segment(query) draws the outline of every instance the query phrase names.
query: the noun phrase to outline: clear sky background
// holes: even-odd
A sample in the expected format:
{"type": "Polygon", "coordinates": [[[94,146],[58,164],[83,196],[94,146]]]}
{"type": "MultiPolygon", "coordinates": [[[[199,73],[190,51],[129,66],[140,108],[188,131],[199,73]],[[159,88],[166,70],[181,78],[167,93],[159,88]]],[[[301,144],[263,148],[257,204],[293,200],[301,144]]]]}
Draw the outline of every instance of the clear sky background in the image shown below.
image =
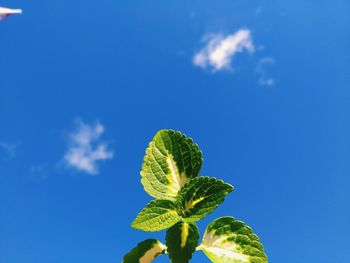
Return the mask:
{"type": "MultiPolygon", "coordinates": [[[[272,263],[350,263],[350,29],[350,5],[348,0],[326,1],[228,1],[179,1],[51,0],[41,1],[1,0],[0,6],[23,8],[24,13],[0,21],[0,263],[120,263],[123,255],[140,241],[153,237],[164,241],[165,232],[145,233],[131,228],[129,224],[151,198],[142,189],[139,173],[145,149],[157,130],[164,128],[179,130],[190,136],[199,144],[204,156],[202,175],[214,176],[235,185],[235,189],[215,212],[198,224],[202,234],[207,224],[219,216],[232,215],[250,225],[260,237],[272,263]],[[240,52],[228,52],[228,60],[221,69],[214,63],[194,64],[193,57],[200,52],[206,52],[208,41],[221,41],[241,30],[249,33],[240,52]]],[[[192,262],[209,262],[200,251],[194,255],[192,262]]],[[[165,256],[155,262],[168,262],[165,256]]]]}

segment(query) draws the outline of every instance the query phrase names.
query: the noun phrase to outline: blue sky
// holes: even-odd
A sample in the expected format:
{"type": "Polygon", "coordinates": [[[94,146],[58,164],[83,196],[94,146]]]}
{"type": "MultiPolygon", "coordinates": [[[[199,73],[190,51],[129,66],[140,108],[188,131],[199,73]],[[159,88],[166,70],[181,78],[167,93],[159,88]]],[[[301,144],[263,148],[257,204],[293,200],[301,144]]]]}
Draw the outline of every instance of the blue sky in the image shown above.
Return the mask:
{"type": "MultiPolygon", "coordinates": [[[[145,148],[157,130],[164,128],[179,130],[189,135],[199,144],[205,157],[201,174],[217,177],[233,184],[236,188],[218,209],[198,224],[202,233],[208,223],[219,216],[232,215],[252,226],[261,239],[271,262],[298,263],[343,263],[350,262],[350,121],[350,32],[350,3],[344,0],[332,1],[185,1],[78,1],[58,0],[36,1],[2,0],[0,6],[23,8],[23,14],[11,16],[0,23],[0,263],[75,263],[120,262],[123,255],[141,240],[155,236],[164,242],[165,233],[144,233],[130,227],[131,221],[150,199],[141,186],[139,173],[145,148]],[[209,44],[223,56],[200,64],[193,63],[195,55],[202,51],[211,55],[209,44]],[[78,149],[78,161],[72,163],[69,154],[72,149],[78,149]],[[229,39],[228,47],[222,54],[222,41],[229,39]],[[237,39],[240,29],[249,34],[237,39]]],[[[210,262],[200,253],[196,253],[192,262],[210,262]]],[[[165,256],[155,262],[168,262],[165,256]]]]}

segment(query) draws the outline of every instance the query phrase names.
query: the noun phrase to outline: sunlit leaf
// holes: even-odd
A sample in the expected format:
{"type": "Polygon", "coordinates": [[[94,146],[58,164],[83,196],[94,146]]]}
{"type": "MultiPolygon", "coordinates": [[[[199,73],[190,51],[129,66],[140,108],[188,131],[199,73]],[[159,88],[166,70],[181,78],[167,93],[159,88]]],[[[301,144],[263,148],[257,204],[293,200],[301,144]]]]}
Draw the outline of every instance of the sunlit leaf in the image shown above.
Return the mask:
{"type": "Polygon", "coordinates": [[[159,231],[166,228],[170,227],[179,221],[179,217],[176,209],[176,205],[172,201],[168,200],[153,200],[139,213],[136,219],[132,222],[132,227],[145,231],[159,231]]]}
{"type": "Polygon", "coordinates": [[[202,155],[197,145],[193,143],[192,139],[178,132],[171,130],[160,130],[155,136],[147,148],[141,173],[142,178],[141,181],[147,193],[156,198],[174,200],[183,185],[184,185],[193,178],[198,176],[202,163],[202,155]]]}
{"type": "Polygon", "coordinates": [[[192,257],[192,255],[195,251],[198,245],[199,235],[198,229],[196,225],[192,223],[180,222],[169,228],[166,234],[166,239],[167,251],[169,254],[170,259],[172,263],[187,263],[192,257]]]}
{"type": "Polygon", "coordinates": [[[259,240],[258,236],[254,234],[251,228],[241,221],[236,220],[232,217],[221,217],[209,224],[206,230],[201,244],[199,248],[205,253],[212,262],[217,263],[267,263],[268,260],[263,247],[259,240]]]}
{"type": "Polygon", "coordinates": [[[122,263],[149,263],[153,261],[157,256],[164,253],[166,249],[165,245],[163,244],[159,241],[155,239],[148,239],[142,242],[141,242],[127,254],[124,257],[122,263]]]}
{"type": "Polygon", "coordinates": [[[182,216],[185,221],[197,221],[203,218],[210,213],[215,209],[224,201],[225,196],[233,190],[233,186],[222,181],[214,178],[206,177],[197,177],[184,186],[179,193],[178,200],[182,209],[182,216]]]}

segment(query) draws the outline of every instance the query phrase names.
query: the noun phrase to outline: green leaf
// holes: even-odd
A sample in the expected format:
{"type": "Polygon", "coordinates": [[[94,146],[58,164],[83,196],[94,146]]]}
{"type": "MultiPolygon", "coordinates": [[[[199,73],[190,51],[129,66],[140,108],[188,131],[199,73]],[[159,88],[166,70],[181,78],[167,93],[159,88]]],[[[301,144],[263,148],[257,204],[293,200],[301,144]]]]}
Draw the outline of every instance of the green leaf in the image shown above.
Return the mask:
{"type": "Polygon", "coordinates": [[[149,263],[153,261],[157,256],[164,253],[166,249],[165,245],[163,244],[159,241],[155,239],[148,239],[142,242],[141,242],[127,254],[124,257],[122,263],[149,263]]]}
{"type": "Polygon", "coordinates": [[[208,225],[201,244],[198,249],[201,249],[213,263],[267,263],[268,260],[263,247],[259,240],[258,236],[253,233],[251,228],[240,221],[236,220],[232,217],[222,217],[215,220],[208,225]]]}
{"type": "Polygon", "coordinates": [[[176,205],[172,201],[168,200],[153,200],[139,213],[136,219],[132,222],[132,227],[138,229],[145,231],[159,231],[166,228],[170,227],[179,221],[179,217],[176,210],[176,205]]]}
{"type": "Polygon", "coordinates": [[[195,251],[198,245],[199,235],[198,229],[196,225],[192,223],[180,222],[169,228],[166,234],[166,239],[167,251],[169,255],[170,259],[172,263],[187,263],[192,257],[192,255],[195,251]]]}
{"type": "Polygon", "coordinates": [[[190,222],[197,221],[203,218],[209,214],[221,204],[224,200],[225,196],[233,190],[233,186],[222,181],[214,178],[206,177],[197,177],[189,182],[183,187],[179,193],[178,197],[178,201],[182,209],[182,218],[186,221],[190,222]]]}
{"type": "Polygon", "coordinates": [[[165,199],[174,200],[182,186],[186,184],[190,179],[198,176],[202,163],[202,156],[197,144],[193,143],[192,139],[178,132],[171,130],[160,130],[149,144],[145,155],[141,173],[141,181],[146,192],[152,196],[159,199],[165,199]]]}

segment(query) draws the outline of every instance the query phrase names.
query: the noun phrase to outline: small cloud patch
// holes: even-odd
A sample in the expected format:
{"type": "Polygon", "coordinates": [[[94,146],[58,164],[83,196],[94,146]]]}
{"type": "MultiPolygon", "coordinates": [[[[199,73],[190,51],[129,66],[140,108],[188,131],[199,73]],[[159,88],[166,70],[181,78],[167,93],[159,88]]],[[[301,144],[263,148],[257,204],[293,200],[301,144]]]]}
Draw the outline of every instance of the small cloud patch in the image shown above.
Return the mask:
{"type": "Polygon", "coordinates": [[[252,39],[250,30],[245,29],[241,29],[236,32],[230,35],[225,36],[218,34],[214,34],[206,36],[203,41],[204,41],[205,45],[199,52],[194,55],[193,60],[193,64],[204,69],[207,68],[212,68],[213,72],[214,72],[231,68],[232,61],[235,55],[240,52],[247,51],[250,53],[254,53],[254,45],[252,39]]]}
{"type": "Polygon", "coordinates": [[[92,125],[87,124],[81,121],[77,121],[77,129],[69,135],[69,147],[64,157],[64,161],[68,166],[91,175],[96,175],[99,173],[98,164],[101,161],[111,159],[113,158],[113,151],[108,149],[108,144],[100,141],[100,137],[101,137],[105,130],[104,126],[98,122],[92,125]]]}
{"type": "Polygon", "coordinates": [[[267,86],[271,87],[271,86],[275,85],[275,80],[267,75],[266,71],[266,67],[274,64],[275,62],[275,60],[273,58],[267,57],[259,60],[256,67],[256,71],[259,75],[259,81],[258,79],[259,84],[263,86],[267,86]]]}
{"type": "Polygon", "coordinates": [[[0,150],[4,152],[10,157],[12,158],[15,157],[19,143],[17,143],[15,144],[4,141],[0,141],[0,150]]]}

